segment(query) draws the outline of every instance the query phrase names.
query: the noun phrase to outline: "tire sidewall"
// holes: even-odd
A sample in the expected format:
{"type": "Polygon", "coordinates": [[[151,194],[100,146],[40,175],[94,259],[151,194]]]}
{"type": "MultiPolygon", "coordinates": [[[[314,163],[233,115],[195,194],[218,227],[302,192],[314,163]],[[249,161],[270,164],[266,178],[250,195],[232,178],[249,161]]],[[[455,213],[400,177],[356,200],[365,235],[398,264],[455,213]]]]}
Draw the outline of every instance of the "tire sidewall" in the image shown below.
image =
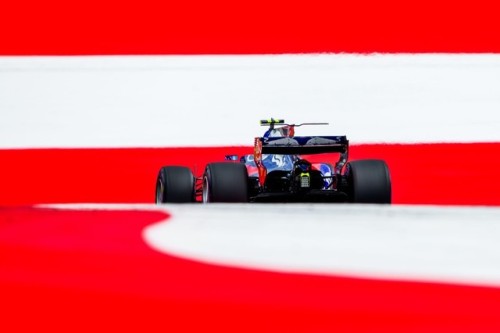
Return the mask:
{"type": "Polygon", "coordinates": [[[157,177],[156,196],[156,201],[161,198],[161,203],[189,203],[195,201],[195,183],[193,174],[189,168],[181,166],[167,166],[161,168],[157,177]],[[159,190],[162,193],[158,193],[159,190]]]}
{"type": "Polygon", "coordinates": [[[392,200],[392,193],[390,173],[387,164],[382,160],[358,160],[360,161],[349,162],[347,165],[345,174],[347,178],[349,191],[348,192],[350,202],[357,203],[390,204],[392,200]]]}
{"type": "Polygon", "coordinates": [[[245,165],[244,164],[229,162],[221,162],[219,163],[211,163],[206,166],[204,177],[203,188],[204,193],[203,198],[203,202],[248,202],[248,177],[245,165]]]}

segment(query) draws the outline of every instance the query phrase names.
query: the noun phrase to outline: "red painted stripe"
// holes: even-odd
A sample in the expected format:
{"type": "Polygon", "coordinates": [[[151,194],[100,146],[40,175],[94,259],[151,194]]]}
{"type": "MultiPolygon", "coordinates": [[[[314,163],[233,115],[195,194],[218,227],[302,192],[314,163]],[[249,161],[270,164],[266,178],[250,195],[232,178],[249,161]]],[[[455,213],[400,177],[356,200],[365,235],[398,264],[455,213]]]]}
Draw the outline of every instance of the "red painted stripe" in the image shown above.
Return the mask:
{"type": "Polygon", "coordinates": [[[358,53],[375,52],[500,52],[500,23],[498,19],[499,5],[496,0],[439,0],[402,1],[398,0],[383,0],[291,2],[282,0],[270,1],[261,0],[245,1],[218,0],[212,1],[162,1],[158,0],[126,1],[109,0],[104,2],[95,0],[77,1],[48,0],[44,1],[20,1],[6,0],[0,8],[0,30],[2,34],[0,54],[9,55],[169,54],[250,54],[273,53],[336,52],[354,52],[358,53]]]}
{"type": "Polygon", "coordinates": [[[229,268],[193,262],[155,252],[142,241],[141,232],[145,226],[166,218],[163,213],[143,211],[61,211],[47,209],[21,208],[0,208],[0,262],[1,328],[3,332],[134,331],[217,332],[327,332],[335,331],[354,332],[494,332],[500,331],[500,289],[440,284],[369,280],[299,274],[287,274],[229,268]]]}
{"type": "MultiPolygon", "coordinates": [[[[152,203],[154,199],[155,183],[158,170],[162,165],[184,165],[192,167],[199,176],[207,162],[223,160],[225,154],[243,154],[252,152],[251,147],[221,148],[101,149],[50,149],[0,150],[0,205],[19,205],[41,203],[152,203]]],[[[478,143],[472,144],[365,145],[351,146],[351,159],[378,158],[386,160],[391,170],[393,186],[393,202],[401,204],[500,205],[500,198],[497,194],[497,190],[500,186],[500,174],[495,171],[500,169],[500,143],[478,143]]],[[[336,156],[331,156],[333,162],[336,156]]]]}

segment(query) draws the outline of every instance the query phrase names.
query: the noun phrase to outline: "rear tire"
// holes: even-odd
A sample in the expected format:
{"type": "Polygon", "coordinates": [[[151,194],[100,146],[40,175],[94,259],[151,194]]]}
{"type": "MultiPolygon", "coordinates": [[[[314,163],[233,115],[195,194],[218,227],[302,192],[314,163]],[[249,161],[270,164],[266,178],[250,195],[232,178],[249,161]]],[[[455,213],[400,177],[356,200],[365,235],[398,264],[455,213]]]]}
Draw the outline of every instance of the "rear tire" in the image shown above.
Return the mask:
{"type": "Polygon", "coordinates": [[[186,203],[195,202],[195,179],[190,169],[186,167],[178,166],[167,166],[160,169],[157,179],[156,188],[156,204],[167,203],[186,203]]]}
{"type": "Polygon", "coordinates": [[[248,176],[245,164],[228,162],[226,163],[211,163],[206,166],[203,182],[203,202],[222,202],[227,203],[248,202],[248,176]]]}
{"type": "Polygon", "coordinates": [[[349,201],[355,203],[391,204],[391,182],[389,169],[384,161],[380,160],[361,160],[348,163],[346,169],[346,173],[348,184],[349,201]]]}

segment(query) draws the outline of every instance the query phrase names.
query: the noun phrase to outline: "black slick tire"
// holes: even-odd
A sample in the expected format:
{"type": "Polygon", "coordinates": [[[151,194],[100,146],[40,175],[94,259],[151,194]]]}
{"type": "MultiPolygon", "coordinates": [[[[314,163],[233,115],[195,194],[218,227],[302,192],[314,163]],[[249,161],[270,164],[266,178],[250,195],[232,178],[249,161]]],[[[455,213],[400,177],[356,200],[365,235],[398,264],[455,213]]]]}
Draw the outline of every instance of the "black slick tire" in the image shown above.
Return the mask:
{"type": "Polygon", "coordinates": [[[178,166],[167,166],[161,168],[157,176],[156,189],[156,204],[167,203],[189,203],[195,201],[195,179],[190,169],[186,167],[178,166]]]}
{"type": "Polygon", "coordinates": [[[349,162],[346,167],[346,173],[348,184],[349,201],[355,203],[387,204],[391,204],[391,182],[389,169],[385,162],[381,160],[360,160],[358,161],[349,162]]]}
{"type": "Polygon", "coordinates": [[[210,202],[235,203],[248,202],[248,176],[246,166],[240,163],[226,162],[221,162],[219,163],[211,163],[206,166],[203,181],[203,202],[207,203],[210,202]]]}

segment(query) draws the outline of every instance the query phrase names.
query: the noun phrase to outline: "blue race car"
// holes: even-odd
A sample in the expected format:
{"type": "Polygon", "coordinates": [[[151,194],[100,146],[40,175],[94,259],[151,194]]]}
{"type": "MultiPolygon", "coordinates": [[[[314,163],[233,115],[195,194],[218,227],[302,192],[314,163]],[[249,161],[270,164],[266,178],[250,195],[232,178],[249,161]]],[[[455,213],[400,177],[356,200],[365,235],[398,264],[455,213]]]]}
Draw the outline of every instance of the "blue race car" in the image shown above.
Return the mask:
{"type": "Polygon", "coordinates": [[[261,120],[261,125],[269,127],[263,136],[254,139],[254,153],[242,156],[226,155],[226,162],[208,163],[202,177],[195,178],[188,167],[169,166],[163,167],[159,172],[156,189],[156,203],[179,202],[196,202],[198,197],[203,203],[216,202],[342,202],[391,204],[391,183],[389,169],[383,160],[363,160],[348,162],[349,143],[346,136],[295,136],[295,128],[304,125],[321,125],[326,123],[285,124],[284,120],[261,120]],[[311,162],[305,157],[324,153],[338,153],[339,157],[334,163],[327,161],[316,163],[311,162]]]}

